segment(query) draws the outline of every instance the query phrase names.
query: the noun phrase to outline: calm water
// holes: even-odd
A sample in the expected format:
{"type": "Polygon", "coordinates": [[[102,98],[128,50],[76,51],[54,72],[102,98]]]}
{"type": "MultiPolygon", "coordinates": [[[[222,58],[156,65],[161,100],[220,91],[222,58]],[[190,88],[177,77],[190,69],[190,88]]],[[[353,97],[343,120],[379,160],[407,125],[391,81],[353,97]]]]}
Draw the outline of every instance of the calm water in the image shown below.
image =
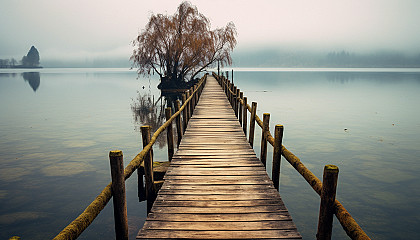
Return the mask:
{"type": "MultiPolygon", "coordinates": [[[[0,239],[7,239],[15,234],[25,239],[50,239],[82,212],[110,180],[108,152],[115,149],[123,150],[126,165],[141,149],[141,139],[137,128],[144,122],[157,125],[161,122],[160,109],[162,102],[157,88],[157,78],[138,78],[135,72],[122,69],[44,69],[35,73],[0,70],[0,239]]],[[[313,173],[321,177],[324,164],[337,164],[340,169],[337,197],[372,239],[420,239],[417,227],[420,220],[420,211],[417,207],[420,203],[420,144],[419,140],[420,128],[420,72],[416,70],[387,69],[383,70],[313,70],[251,71],[235,71],[235,81],[250,101],[258,102],[258,116],[267,111],[271,113],[271,130],[278,122],[285,126],[284,145],[298,156],[313,173]]],[[[305,239],[313,239],[315,235],[319,203],[319,197],[293,168],[283,161],[280,192],[298,227],[305,239]]],[[[82,235],[79,239],[114,239],[112,202],[82,235]]],[[[127,189],[130,236],[134,237],[145,218],[145,204],[137,201],[135,177],[127,181],[127,189]]],[[[166,150],[163,139],[155,149],[156,160],[166,160],[166,150]]],[[[335,222],[333,239],[343,239],[345,235],[339,223],[335,222]]],[[[259,154],[259,131],[257,131],[255,150],[259,154]]]]}

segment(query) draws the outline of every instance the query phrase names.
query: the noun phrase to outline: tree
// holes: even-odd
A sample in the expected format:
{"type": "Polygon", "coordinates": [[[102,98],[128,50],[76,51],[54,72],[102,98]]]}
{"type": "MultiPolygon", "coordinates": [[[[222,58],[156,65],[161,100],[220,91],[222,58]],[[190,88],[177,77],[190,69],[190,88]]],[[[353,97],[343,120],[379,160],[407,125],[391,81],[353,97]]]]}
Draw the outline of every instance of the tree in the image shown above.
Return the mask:
{"type": "Polygon", "coordinates": [[[160,14],[156,15],[152,14],[145,28],[133,42],[134,49],[133,54],[130,59],[133,61],[133,66],[138,67],[138,74],[149,75],[154,71],[161,77],[161,87],[165,88],[182,87],[183,82],[192,80],[199,73],[218,62],[221,66],[230,65],[232,62],[231,53],[236,45],[236,36],[237,34],[235,26],[232,22],[228,23],[226,27],[210,30],[210,21],[203,14],[199,13],[196,7],[187,2],[182,2],[178,7],[177,12],[171,16],[160,14]]]}
{"type": "Polygon", "coordinates": [[[32,46],[29,51],[27,55],[22,58],[22,65],[25,67],[38,67],[39,65],[39,61],[40,59],[38,50],[33,46],[32,46]]]}

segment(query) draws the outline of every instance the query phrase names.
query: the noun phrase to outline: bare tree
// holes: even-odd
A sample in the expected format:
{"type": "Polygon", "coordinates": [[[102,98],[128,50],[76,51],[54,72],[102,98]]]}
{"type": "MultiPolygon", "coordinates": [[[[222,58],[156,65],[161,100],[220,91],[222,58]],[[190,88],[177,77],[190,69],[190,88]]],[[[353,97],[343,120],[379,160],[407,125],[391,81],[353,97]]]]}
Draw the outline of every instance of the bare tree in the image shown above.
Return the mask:
{"type": "Polygon", "coordinates": [[[231,53],[236,45],[236,36],[237,34],[235,26],[232,22],[228,23],[226,27],[210,30],[210,21],[203,14],[199,13],[196,7],[187,2],[183,2],[179,6],[176,13],[171,16],[160,14],[151,16],[148,23],[144,29],[132,43],[135,48],[131,57],[134,66],[138,68],[138,74],[149,75],[154,71],[161,77],[161,84],[163,88],[181,87],[184,81],[192,80],[195,76],[206,68],[218,62],[223,66],[232,64],[231,53]]]}

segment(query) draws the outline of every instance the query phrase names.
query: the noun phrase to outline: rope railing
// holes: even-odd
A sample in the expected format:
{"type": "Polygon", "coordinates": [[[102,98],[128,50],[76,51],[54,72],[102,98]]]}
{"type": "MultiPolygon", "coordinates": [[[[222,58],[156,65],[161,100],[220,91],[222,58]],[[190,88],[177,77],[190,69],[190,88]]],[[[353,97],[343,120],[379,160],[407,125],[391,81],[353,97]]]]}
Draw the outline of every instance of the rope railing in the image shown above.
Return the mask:
{"type": "MultiPolygon", "coordinates": [[[[370,239],[367,235],[350,214],[338,200],[334,196],[334,200],[332,208],[335,215],[348,236],[352,239],[361,240],[366,240],[370,239]]],[[[301,162],[299,158],[287,149],[284,145],[281,144],[280,154],[295,168],[314,190],[322,198],[323,183],[301,162]]],[[[245,98],[238,97],[241,95],[231,90],[233,86],[228,79],[213,73],[213,75],[219,82],[219,83],[225,91],[232,104],[232,107],[242,108],[245,115],[248,111],[252,114],[253,109],[250,105],[246,103],[245,98]],[[236,105],[231,101],[240,103],[236,105]]],[[[270,133],[268,128],[267,131],[262,133],[262,138],[265,138],[275,149],[276,139],[270,133]]],[[[264,122],[256,114],[253,120],[251,116],[251,124],[254,120],[263,131],[264,127],[264,122]]],[[[273,155],[273,163],[275,156],[275,152],[273,155]]],[[[253,133],[254,129],[249,131],[253,133]]],[[[248,123],[244,122],[245,126],[248,123]]],[[[279,179],[278,175],[276,179],[279,179]]],[[[272,175],[274,181],[274,174],[273,176],[272,175]]],[[[234,109],[235,113],[236,109],[234,109]]]]}
{"type": "MultiPolygon", "coordinates": [[[[105,207],[113,195],[111,187],[112,185],[112,181],[100,193],[87,207],[80,215],[61,231],[53,240],[72,240],[77,239],[80,235],[94,220],[105,207]]],[[[124,180],[128,179],[141,165],[160,134],[171,125],[174,120],[183,112],[185,108],[189,107],[193,100],[197,98],[204,87],[207,76],[205,74],[196,85],[188,98],[183,103],[179,110],[175,113],[160,127],[155,132],[151,138],[149,143],[145,146],[141,152],[136,155],[124,169],[124,180]]]]}

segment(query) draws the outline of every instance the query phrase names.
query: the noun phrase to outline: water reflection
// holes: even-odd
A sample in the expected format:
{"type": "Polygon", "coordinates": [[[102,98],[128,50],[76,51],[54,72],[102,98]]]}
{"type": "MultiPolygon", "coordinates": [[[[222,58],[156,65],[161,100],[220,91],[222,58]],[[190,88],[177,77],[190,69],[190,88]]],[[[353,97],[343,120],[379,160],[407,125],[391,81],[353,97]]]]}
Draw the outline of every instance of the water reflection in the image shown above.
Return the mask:
{"type": "Polygon", "coordinates": [[[35,93],[36,92],[40,85],[40,73],[38,72],[23,72],[22,75],[25,81],[29,83],[29,84],[35,93]]]}
{"type": "MultiPolygon", "coordinates": [[[[136,131],[140,131],[140,127],[144,125],[148,125],[152,127],[152,134],[162,125],[166,122],[165,113],[165,108],[169,106],[172,110],[172,113],[174,113],[175,105],[176,100],[181,98],[181,94],[175,93],[167,93],[161,92],[159,97],[155,97],[155,95],[150,92],[141,93],[140,91],[137,91],[137,98],[133,101],[131,105],[131,109],[133,113],[134,122],[136,131]]],[[[166,145],[166,134],[160,134],[156,141],[160,149],[166,145]]]]}

